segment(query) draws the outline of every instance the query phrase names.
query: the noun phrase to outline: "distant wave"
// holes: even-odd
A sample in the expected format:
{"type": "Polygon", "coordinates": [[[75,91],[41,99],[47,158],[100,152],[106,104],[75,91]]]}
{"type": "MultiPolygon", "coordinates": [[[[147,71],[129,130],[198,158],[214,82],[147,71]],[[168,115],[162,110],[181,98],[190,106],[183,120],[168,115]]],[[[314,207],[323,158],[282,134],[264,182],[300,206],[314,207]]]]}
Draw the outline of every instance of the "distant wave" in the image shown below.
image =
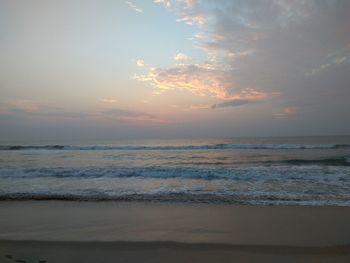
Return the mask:
{"type": "Polygon", "coordinates": [[[260,150],[269,149],[273,150],[284,149],[335,149],[350,148],[350,144],[208,144],[204,145],[184,145],[176,146],[172,145],[166,146],[144,146],[140,145],[130,146],[105,146],[101,145],[91,146],[81,146],[59,145],[50,145],[36,146],[18,145],[0,146],[0,150],[62,150],[91,151],[95,150],[99,151],[110,150],[153,150],[215,150],[238,149],[255,149],[260,150]]]}
{"type": "Polygon", "coordinates": [[[33,146],[15,145],[12,145],[8,146],[0,146],[0,150],[64,150],[66,146],[60,145],[53,145],[37,146],[33,146]]]}

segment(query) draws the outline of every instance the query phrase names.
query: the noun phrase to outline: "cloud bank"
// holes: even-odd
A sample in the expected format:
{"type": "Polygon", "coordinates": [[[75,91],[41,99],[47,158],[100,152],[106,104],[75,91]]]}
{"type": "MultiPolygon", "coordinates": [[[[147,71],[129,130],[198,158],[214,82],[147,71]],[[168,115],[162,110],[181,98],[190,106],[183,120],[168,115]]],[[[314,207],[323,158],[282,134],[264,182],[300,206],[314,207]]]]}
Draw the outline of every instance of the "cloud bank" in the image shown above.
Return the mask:
{"type": "Polygon", "coordinates": [[[350,17],[348,13],[350,9],[350,1],[342,0],[293,0],[266,0],[256,1],[252,0],[188,1],[165,1],[156,0],[155,3],[164,5],[164,7],[177,15],[179,21],[197,27],[198,31],[193,37],[193,46],[205,52],[208,59],[197,64],[176,65],[165,68],[157,67],[151,68],[147,74],[136,76],[137,80],[149,82],[155,88],[162,92],[167,90],[184,89],[200,96],[212,96],[219,100],[214,108],[243,105],[256,101],[269,100],[279,93],[279,101],[276,105],[277,114],[287,108],[298,108],[301,112],[303,108],[312,107],[314,111],[331,111],[336,114],[337,105],[330,101],[331,97],[343,104],[348,103],[338,96],[350,96],[348,85],[350,81],[349,73],[350,67],[350,17]],[[248,89],[251,93],[248,99],[245,93],[248,89]]]}

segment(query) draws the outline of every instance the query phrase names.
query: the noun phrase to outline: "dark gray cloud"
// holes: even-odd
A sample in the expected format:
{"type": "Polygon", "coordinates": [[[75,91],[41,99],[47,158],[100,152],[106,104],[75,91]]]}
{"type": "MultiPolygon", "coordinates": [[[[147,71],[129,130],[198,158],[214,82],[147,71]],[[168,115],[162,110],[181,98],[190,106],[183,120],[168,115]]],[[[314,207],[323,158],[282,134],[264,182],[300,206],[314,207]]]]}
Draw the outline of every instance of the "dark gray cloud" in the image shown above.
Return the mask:
{"type": "Polygon", "coordinates": [[[155,116],[153,115],[141,112],[133,111],[126,110],[118,108],[114,108],[112,109],[107,109],[102,111],[102,115],[103,114],[114,116],[131,117],[146,117],[155,118],[155,116]]]}
{"type": "Polygon", "coordinates": [[[258,101],[253,100],[237,99],[235,100],[230,100],[219,103],[214,104],[210,107],[213,109],[219,108],[234,107],[240,106],[252,103],[256,103],[258,101]]]}

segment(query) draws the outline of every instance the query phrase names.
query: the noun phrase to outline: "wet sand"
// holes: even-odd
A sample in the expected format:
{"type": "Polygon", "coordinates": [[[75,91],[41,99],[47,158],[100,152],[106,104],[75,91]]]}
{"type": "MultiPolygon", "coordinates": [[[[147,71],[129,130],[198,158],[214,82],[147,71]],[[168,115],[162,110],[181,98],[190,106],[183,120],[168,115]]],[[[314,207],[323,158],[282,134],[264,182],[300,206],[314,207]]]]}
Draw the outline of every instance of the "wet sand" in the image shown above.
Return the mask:
{"type": "Polygon", "coordinates": [[[221,244],[198,244],[163,242],[51,242],[29,241],[0,241],[0,249],[1,255],[0,262],[35,262],[39,263],[86,262],[97,262],[101,263],[106,262],[196,262],[300,262],[350,262],[350,246],[338,247],[314,248],[279,246],[244,246],[221,244]]]}
{"type": "Polygon", "coordinates": [[[93,202],[49,201],[2,201],[0,205],[0,262],[194,262],[198,260],[205,262],[350,262],[350,208],[340,207],[257,206],[246,206],[202,204],[143,202],[93,202]]]}

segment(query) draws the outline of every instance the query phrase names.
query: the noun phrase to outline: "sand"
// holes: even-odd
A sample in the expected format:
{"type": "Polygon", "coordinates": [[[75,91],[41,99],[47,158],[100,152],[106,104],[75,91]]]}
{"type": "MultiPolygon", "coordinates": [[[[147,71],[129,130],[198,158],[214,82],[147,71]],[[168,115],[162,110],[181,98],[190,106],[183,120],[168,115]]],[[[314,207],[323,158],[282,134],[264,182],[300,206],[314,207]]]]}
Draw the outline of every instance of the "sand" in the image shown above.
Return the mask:
{"type": "Polygon", "coordinates": [[[193,262],[197,261],[208,262],[350,262],[350,208],[340,207],[264,206],[248,206],[201,204],[142,202],[89,202],[57,201],[2,201],[0,205],[0,262],[193,262]]]}

